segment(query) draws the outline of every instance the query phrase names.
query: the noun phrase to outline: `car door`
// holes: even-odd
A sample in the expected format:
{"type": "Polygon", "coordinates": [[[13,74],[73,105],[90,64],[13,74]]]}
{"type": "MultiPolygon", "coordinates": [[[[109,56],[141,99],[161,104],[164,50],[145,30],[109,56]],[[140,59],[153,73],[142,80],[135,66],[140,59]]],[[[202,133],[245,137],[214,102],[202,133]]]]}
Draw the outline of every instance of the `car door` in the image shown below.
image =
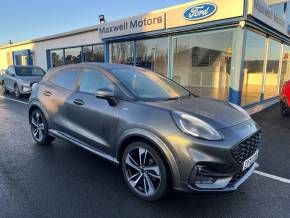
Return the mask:
{"type": "Polygon", "coordinates": [[[80,83],[79,91],[74,93],[73,97],[70,101],[70,104],[74,104],[74,107],[72,107],[67,111],[70,115],[72,122],[77,124],[73,134],[77,138],[88,145],[106,153],[110,153],[112,150],[112,146],[115,142],[115,140],[118,122],[118,116],[120,108],[120,105],[110,105],[106,99],[97,98],[95,94],[97,90],[106,88],[107,89],[114,90],[115,86],[110,79],[103,74],[94,69],[85,68],[82,72],[80,83]]]}
{"type": "Polygon", "coordinates": [[[9,71],[9,75],[8,79],[9,89],[14,91],[14,85],[16,81],[16,75],[15,68],[13,67],[11,67],[9,71]]]}
{"type": "Polygon", "coordinates": [[[56,131],[70,135],[73,129],[75,129],[76,123],[73,123],[73,119],[71,119],[71,115],[68,112],[72,106],[71,100],[74,94],[78,87],[79,83],[80,70],[76,68],[69,68],[57,72],[52,75],[40,88],[39,92],[41,96],[40,99],[45,108],[49,118],[49,128],[54,131],[56,131]]]}
{"type": "Polygon", "coordinates": [[[11,71],[12,67],[8,67],[10,68],[6,69],[4,78],[4,82],[7,89],[8,88],[9,90],[13,90],[11,88],[11,82],[12,84],[11,79],[11,71]]]}

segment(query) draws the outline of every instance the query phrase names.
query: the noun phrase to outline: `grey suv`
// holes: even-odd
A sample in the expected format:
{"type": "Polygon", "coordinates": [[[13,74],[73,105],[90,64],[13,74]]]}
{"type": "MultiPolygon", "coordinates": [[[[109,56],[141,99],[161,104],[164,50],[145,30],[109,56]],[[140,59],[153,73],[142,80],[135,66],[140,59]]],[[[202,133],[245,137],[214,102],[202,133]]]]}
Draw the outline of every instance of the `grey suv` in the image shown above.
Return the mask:
{"type": "Polygon", "coordinates": [[[237,106],[227,102],[198,97],[174,82],[156,73],[143,69],[130,66],[92,63],[72,65],[54,69],[38,84],[33,87],[32,94],[30,98],[29,119],[33,138],[39,144],[49,144],[56,138],[64,139],[113,162],[120,165],[125,182],[131,191],[141,198],[147,200],[156,200],[163,196],[171,189],[193,192],[198,191],[233,191],[252,174],[255,168],[259,150],[260,130],[257,125],[244,110],[237,106]]]}
{"type": "Polygon", "coordinates": [[[37,83],[40,82],[46,73],[44,70],[39,67],[33,66],[21,66],[13,65],[15,66],[11,66],[6,70],[4,75],[2,79],[2,85],[4,90],[4,94],[8,94],[10,92],[14,92],[17,98],[20,98],[22,95],[31,93],[33,83],[37,83]]]}

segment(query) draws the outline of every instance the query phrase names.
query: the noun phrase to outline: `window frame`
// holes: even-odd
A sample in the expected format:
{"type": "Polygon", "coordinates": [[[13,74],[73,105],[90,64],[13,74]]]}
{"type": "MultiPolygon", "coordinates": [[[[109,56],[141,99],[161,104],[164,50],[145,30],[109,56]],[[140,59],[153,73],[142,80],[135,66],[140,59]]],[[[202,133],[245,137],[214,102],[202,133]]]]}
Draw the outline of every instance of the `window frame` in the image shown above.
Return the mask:
{"type": "Polygon", "coordinates": [[[78,91],[80,84],[81,70],[82,69],[78,68],[70,67],[72,68],[67,68],[58,70],[56,71],[51,75],[49,77],[47,80],[49,83],[53,85],[58,87],[59,88],[69,91],[75,92],[78,91]],[[63,72],[67,72],[65,71],[75,71],[79,74],[78,75],[76,82],[76,85],[74,90],[69,89],[65,87],[60,86],[52,81],[57,75],[63,72]]]}
{"type": "Polygon", "coordinates": [[[109,77],[107,73],[104,72],[104,71],[97,67],[93,68],[95,67],[82,67],[81,69],[80,67],[79,83],[77,91],[78,92],[82,94],[90,95],[94,95],[95,97],[95,93],[91,93],[85,92],[80,90],[81,82],[84,76],[85,70],[91,70],[96,72],[97,73],[98,73],[103,76],[109,81],[111,82],[114,87],[113,93],[114,92],[116,95],[116,90],[118,86],[116,84],[112,79],[112,78],[109,77]]]}

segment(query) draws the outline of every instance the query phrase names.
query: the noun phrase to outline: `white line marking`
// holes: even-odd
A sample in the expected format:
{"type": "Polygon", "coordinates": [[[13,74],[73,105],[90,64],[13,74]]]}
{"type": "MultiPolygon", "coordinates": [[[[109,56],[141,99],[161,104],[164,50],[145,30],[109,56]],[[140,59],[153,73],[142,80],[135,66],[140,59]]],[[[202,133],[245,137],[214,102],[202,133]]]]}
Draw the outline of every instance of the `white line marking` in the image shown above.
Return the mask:
{"type": "Polygon", "coordinates": [[[25,102],[11,98],[2,96],[1,94],[0,97],[1,99],[5,99],[9,100],[20,103],[28,105],[28,104],[29,103],[25,102]]]}
{"type": "Polygon", "coordinates": [[[285,183],[290,184],[290,180],[288,179],[277,176],[270,174],[259,171],[255,170],[257,171],[254,171],[254,173],[265,177],[280,181],[281,182],[285,183]]]}

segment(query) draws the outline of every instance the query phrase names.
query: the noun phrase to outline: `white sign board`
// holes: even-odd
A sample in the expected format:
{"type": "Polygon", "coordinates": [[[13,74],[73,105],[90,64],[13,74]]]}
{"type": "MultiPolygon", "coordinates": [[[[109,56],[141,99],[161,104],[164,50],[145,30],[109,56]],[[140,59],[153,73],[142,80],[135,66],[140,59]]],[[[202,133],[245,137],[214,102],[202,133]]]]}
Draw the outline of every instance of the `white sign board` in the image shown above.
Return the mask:
{"type": "Polygon", "coordinates": [[[165,29],[165,13],[149,13],[149,14],[138,16],[136,16],[124,19],[111,22],[102,24],[99,25],[99,29],[98,31],[100,38],[109,38],[113,37],[133,34],[153,31],[165,29]]]}
{"type": "Polygon", "coordinates": [[[263,0],[249,0],[249,9],[248,14],[249,14],[267,25],[273,28],[286,35],[288,35],[287,30],[287,24],[285,16],[278,14],[263,0]]]}

